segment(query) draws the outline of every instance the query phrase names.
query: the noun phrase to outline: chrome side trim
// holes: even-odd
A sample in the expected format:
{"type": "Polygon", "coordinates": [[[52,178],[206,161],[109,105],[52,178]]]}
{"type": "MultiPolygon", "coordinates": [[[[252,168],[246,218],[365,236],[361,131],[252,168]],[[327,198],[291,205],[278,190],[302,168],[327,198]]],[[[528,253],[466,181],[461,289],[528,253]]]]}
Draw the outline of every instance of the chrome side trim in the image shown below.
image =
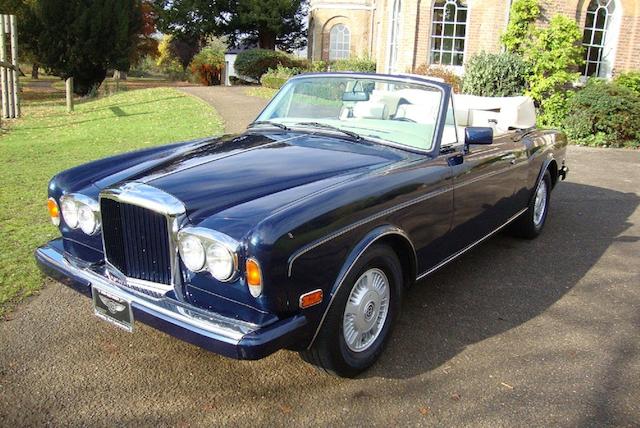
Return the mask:
{"type": "Polygon", "coordinates": [[[448,192],[453,191],[453,186],[451,186],[446,188],[433,191],[427,194],[387,209],[356,222],[303,247],[294,253],[288,260],[288,277],[291,277],[292,273],[293,263],[300,257],[306,253],[344,234],[368,223],[413,205],[427,200],[448,192]]]}
{"type": "Polygon", "coordinates": [[[344,279],[348,276],[352,269],[355,264],[368,248],[376,242],[381,238],[388,235],[398,234],[397,230],[393,230],[382,233],[366,245],[356,256],[353,261],[340,277],[335,282],[336,286],[334,287],[335,291],[332,294],[326,309],[325,310],[318,326],[307,349],[310,349],[319,333],[321,328],[337,294],[338,294],[339,290],[343,283],[344,279]]]}
{"type": "Polygon", "coordinates": [[[186,218],[186,208],[180,200],[168,193],[147,184],[136,182],[129,182],[115,187],[107,188],[101,191],[99,196],[100,200],[104,198],[138,206],[164,215],[167,221],[171,278],[170,284],[150,283],[126,277],[114,266],[110,263],[107,257],[103,232],[102,237],[103,253],[107,268],[118,275],[125,278],[126,283],[133,281],[133,287],[141,288],[155,294],[164,294],[173,289],[178,299],[183,300],[181,289],[182,284],[178,257],[178,240],[177,236],[180,226],[186,218]]]}
{"type": "MultiPolygon", "coordinates": [[[[336,281],[337,285],[333,294],[310,343],[307,349],[310,349],[319,333],[321,328],[337,294],[344,281],[357,261],[366,250],[376,241],[386,234],[382,234],[381,236],[375,239],[359,252],[344,274],[336,281]]],[[[458,257],[463,254],[501,230],[526,211],[527,207],[517,213],[501,226],[479,240],[466,247],[462,250],[444,260],[433,268],[422,274],[417,277],[416,281],[421,279],[458,257]]],[[[393,232],[388,232],[387,234],[395,233],[393,232]]]]}
{"type": "Polygon", "coordinates": [[[453,260],[467,252],[479,244],[483,242],[507,226],[525,212],[529,209],[527,208],[521,210],[513,216],[502,225],[497,228],[477,241],[471,244],[454,254],[450,256],[432,268],[425,272],[417,276],[416,281],[420,280],[427,276],[431,273],[437,270],[453,260]]]}
{"type": "Polygon", "coordinates": [[[133,293],[119,287],[100,273],[87,268],[80,268],[67,261],[62,253],[49,246],[44,246],[37,250],[38,254],[62,272],[71,273],[76,276],[129,302],[134,306],[154,315],[159,314],[177,324],[184,324],[208,333],[218,340],[237,345],[244,336],[258,329],[257,325],[244,321],[225,317],[219,314],[204,311],[186,304],[164,297],[157,299],[151,299],[146,296],[137,293],[133,293]]]}

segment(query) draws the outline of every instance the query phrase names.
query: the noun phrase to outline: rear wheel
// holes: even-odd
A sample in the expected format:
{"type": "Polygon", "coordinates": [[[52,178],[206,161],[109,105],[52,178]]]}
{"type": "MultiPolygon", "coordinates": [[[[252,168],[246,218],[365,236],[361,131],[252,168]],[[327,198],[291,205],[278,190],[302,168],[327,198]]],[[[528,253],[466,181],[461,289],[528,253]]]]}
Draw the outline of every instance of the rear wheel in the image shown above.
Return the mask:
{"type": "Polygon", "coordinates": [[[524,212],[512,226],[511,231],[517,236],[528,239],[536,238],[543,231],[547,216],[549,207],[551,188],[551,175],[547,169],[537,186],[534,194],[529,204],[527,211],[524,212]]]}
{"type": "Polygon", "coordinates": [[[301,352],[302,359],[332,374],[345,377],[354,377],[374,364],[382,352],[390,335],[399,312],[402,292],[402,274],[401,265],[394,251],[389,247],[382,245],[374,245],[358,260],[338,291],[315,341],[310,349],[301,352]]]}

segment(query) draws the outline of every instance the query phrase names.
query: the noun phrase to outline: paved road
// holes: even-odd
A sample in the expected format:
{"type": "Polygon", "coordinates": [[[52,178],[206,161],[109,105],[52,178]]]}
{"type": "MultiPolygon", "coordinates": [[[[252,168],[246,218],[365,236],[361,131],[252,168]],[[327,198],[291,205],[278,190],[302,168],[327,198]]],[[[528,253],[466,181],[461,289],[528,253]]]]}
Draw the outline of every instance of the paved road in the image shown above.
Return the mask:
{"type": "Polygon", "coordinates": [[[553,194],[549,222],[543,235],[535,241],[520,241],[501,234],[417,285],[409,292],[393,339],[378,365],[355,381],[326,377],[303,363],[295,353],[282,351],[258,362],[241,362],[219,357],[139,324],[135,334],[127,334],[93,317],[89,300],[54,282],[48,282],[42,293],[19,307],[8,321],[0,323],[0,426],[52,425],[195,426],[220,424],[237,425],[358,425],[535,426],[638,426],[640,420],[640,152],[570,148],[571,176],[553,194]]]}
{"type": "Polygon", "coordinates": [[[214,107],[222,117],[225,123],[225,131],[228,133],[239,133],[245,130],[248,123],[254,120],[266,105],[268,100],[245,95],[246,87],[238,86],[227,87],[221,86],[208,87],[198,86],[191,87],[179,88],[184,92],[199,97],[214,107]]]}

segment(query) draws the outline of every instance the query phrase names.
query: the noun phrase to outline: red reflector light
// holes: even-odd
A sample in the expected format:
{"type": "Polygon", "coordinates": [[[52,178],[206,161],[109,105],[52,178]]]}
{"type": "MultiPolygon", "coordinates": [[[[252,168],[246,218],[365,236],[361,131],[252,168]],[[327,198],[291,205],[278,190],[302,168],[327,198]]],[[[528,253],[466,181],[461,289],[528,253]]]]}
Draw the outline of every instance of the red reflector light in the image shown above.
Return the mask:
{"type": "Polygon", "coordinates": [[[318,304],[322,302],[323,296],[323,291],[320,289],[301,295],[300,297],[299,304],[300,308],[304,309],[318,304]]]}

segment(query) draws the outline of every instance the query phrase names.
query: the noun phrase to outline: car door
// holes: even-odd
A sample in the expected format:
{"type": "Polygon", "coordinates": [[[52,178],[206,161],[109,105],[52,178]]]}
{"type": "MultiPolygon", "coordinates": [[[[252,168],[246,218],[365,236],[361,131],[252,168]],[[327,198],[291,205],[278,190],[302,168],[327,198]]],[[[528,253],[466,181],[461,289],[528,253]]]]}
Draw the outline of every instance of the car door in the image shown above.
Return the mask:
{"type": "Polygon", "coordinates": [[[502,225],[517,212],[518,208],[514,194],[523,179],[521,164],[525,155],[513,139],[511,134],[495,138],[492,145],[471,145],[464,154],[453,163],[454,201],[454,209],[451,234],[452,252],[458,251],[482,238],[502,225]]]}

